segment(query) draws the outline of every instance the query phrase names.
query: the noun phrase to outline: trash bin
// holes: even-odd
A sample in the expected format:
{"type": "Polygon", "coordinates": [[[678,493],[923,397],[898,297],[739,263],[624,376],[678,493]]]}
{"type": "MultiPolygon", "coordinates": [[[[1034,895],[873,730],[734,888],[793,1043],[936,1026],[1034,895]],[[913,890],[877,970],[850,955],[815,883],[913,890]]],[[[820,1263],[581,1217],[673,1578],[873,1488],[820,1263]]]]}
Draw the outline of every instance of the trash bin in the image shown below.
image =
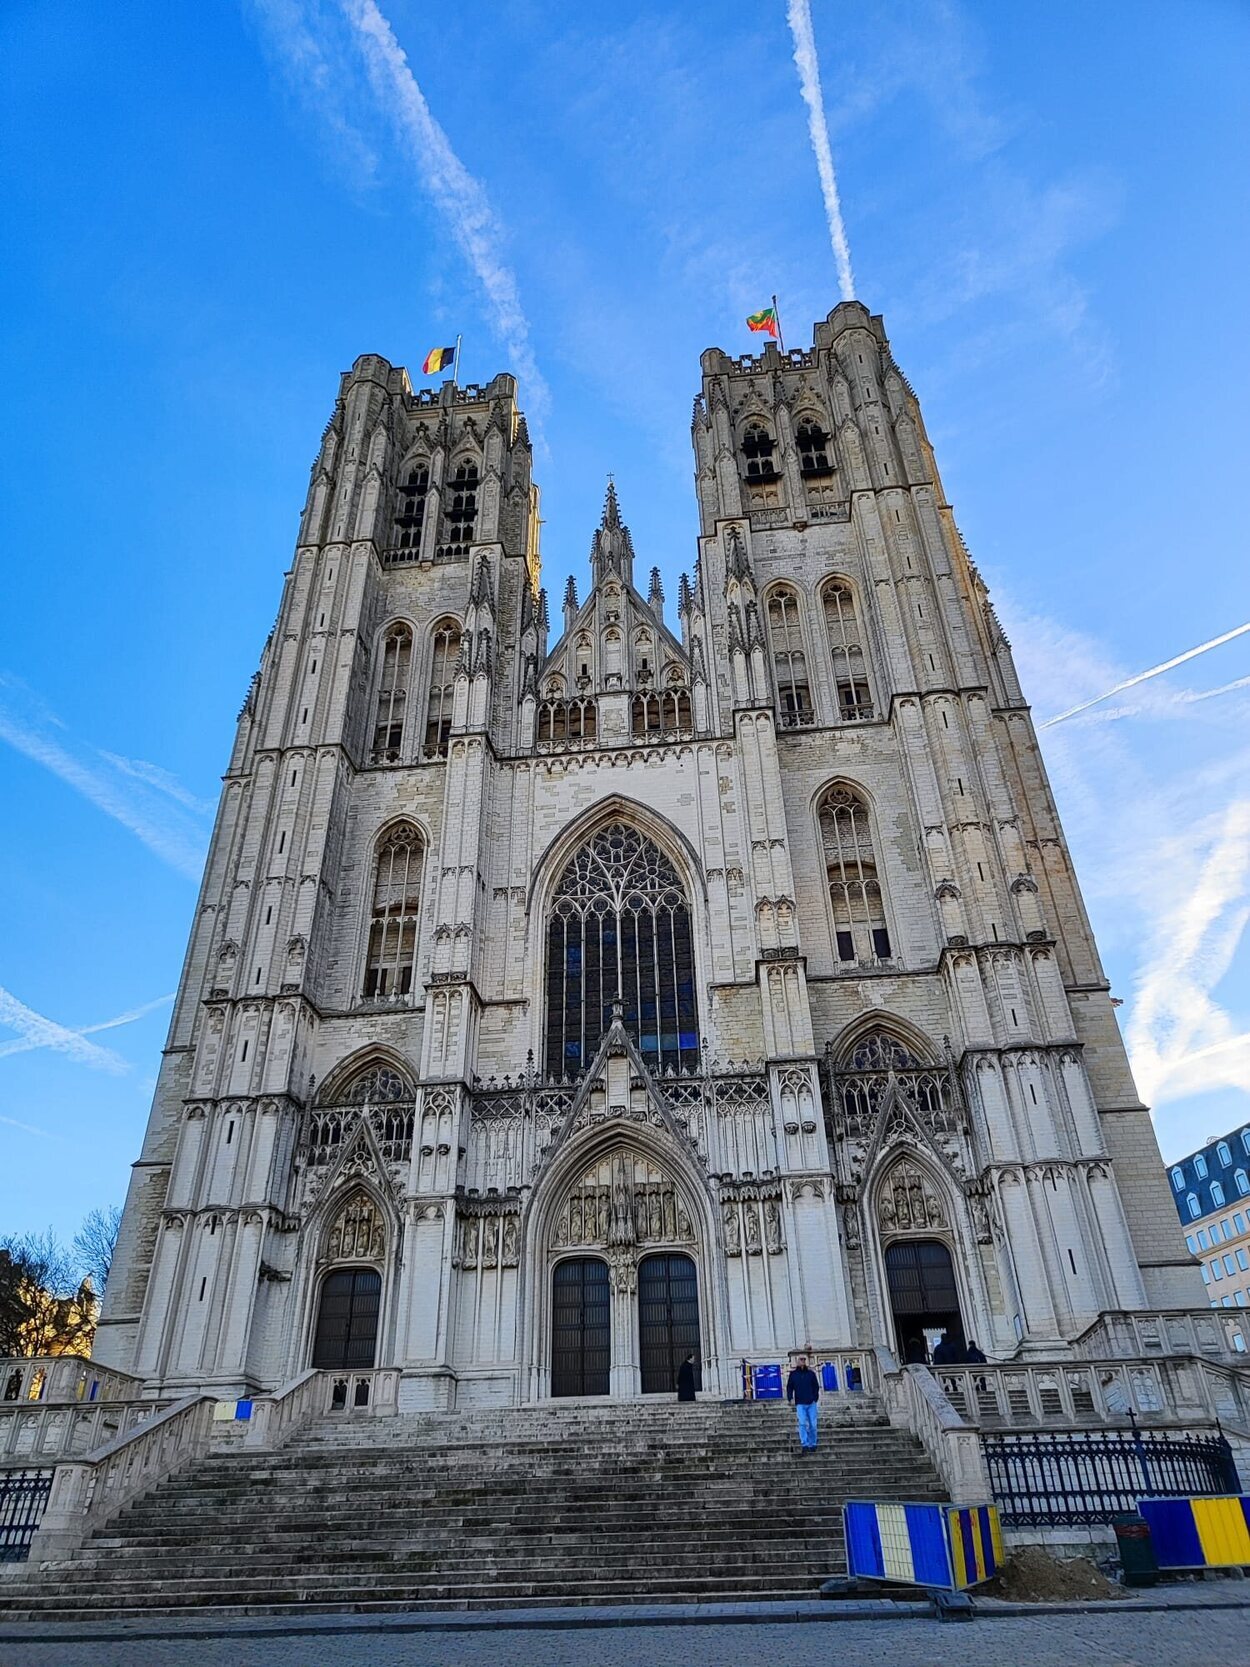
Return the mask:
{"type": "Polygon", "coordinates": [[[1125,1585],[1132,1587],[1150,1586],[1157,1583],[1159,1570],[1149,1526],[1143,1517],[1135,1512],[1115,1516],[1112,1521],[1125,1585]]]}

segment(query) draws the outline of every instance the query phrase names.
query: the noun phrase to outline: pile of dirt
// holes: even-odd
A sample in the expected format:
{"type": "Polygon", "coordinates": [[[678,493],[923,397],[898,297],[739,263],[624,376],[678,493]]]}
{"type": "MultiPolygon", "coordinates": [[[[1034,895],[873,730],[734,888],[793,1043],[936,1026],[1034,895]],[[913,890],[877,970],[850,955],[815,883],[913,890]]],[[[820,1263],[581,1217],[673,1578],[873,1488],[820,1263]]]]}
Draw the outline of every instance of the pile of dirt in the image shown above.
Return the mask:
{"type": "Polygon", "coordinates": [[[1022,1547],[1012,1552],[994,1579],[976,1587],[974,1594],[1023,1603],[1093,1600],[1127,1597],[1129,1593],[1122,1587],[1108,1580],[1091,1561],[1085,1558],[1056,1559],[1038,1547],[1022,1547]]]}

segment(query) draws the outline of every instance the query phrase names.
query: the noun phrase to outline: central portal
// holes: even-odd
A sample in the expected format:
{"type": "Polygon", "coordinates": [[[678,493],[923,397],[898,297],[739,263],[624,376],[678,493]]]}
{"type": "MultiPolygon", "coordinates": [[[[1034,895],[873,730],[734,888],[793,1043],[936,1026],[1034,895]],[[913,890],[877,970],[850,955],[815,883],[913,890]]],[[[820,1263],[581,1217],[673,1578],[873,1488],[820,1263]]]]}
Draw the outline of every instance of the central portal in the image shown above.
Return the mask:
{"type": "Polygon", "coordinates": [[[608,1265],[598,1257],[563,1260],[554,1268],[552,1296],[552,1396],[607,1395],[610,1391],[610,1294],[608,1265]]]}
{"type": "Polygon", "coordinates": [[[639,1310],[641,1387],[643,1394],[675,1392],[677,1369],[689,1353],[699,1354],[700,1334],[696,1267],[690,1256],[675,1253],[646,1256],[639,1266],[639,1310]]]}

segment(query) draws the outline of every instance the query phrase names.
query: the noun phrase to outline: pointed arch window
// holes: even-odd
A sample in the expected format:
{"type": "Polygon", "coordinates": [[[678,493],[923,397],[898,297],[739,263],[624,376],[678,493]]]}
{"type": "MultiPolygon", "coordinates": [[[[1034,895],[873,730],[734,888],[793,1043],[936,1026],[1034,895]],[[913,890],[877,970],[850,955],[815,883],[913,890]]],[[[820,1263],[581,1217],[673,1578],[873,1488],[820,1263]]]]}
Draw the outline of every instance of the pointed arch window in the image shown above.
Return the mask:
{"type": "Polygon", "coordinates": [[[593,1060],[619,1001],[623,1024],[652,1069],[666,1072],[697,1069],[699,1056],[698,1023],[691,916],[685,891],[671,862],[655,843],[627,824],[616,821],[599,830],[568,862],[557,886],[548,922],[546,1070],[549,1077],[580,1076],[593,1060]]]}
{"type": "Polygon", "coordinates": [[[797,593],[785,585],[775,587],[769,592],[767,603],[768,630],[773,663],[778,715],[783,728],[808,726],[814,721],[797,593]]]}
{"type": "Polygon", "coordinates": [[[408,625],[397,623],[389,628],[382,641],[380,676],[371,753],[373,764],[391,764],[400,762],[403,752],[404,730],[412,667],[413,635],[408,625]]]}
{"type": "Polygon", "coordinates": [[[840,784],[827,790],[821,801],[819,815],[833,919],[836,956],[841,964],[871,964],[890,961],[892,954],[867,803],[854,789],[840,784]]]}
{"type": "Polygon", "coordinates": [[[746,428],[741,442],[747,481],[769,482],[774,481],[780,477],[775,462],[775,440],[761,421],[753,421],[746,428]]]}
{"type": "Polygon", "coordinates": [[[461,633],[458,621],[448,618],[437,623],[432,638],[432,659],[423,756],[428,759],[446,758],[453,715],[455,678],[461,650],[461,633]]]}
{"type": "Polygon", "coordinates": [[[418,558],[423,530],[430,479],[429,463],[421,459],[409,467],[398,489],[396,514],[392,549],[387,554],[388,564],[411,562],[418,558]]]}
{"type": "Polygon", "coordinates": [[[479,472],[476,462],[469,461],[456,466],[447,490],[443,522],[443,542],[438,551],[439,560],[466,559],[475,536],[478,506],[479,472]]]}
{"type": "Polygon", "coordinates": [[[1187,1205],[1191,1219],[1196,1218],[1202,1213],[1197,1195],[1191,1192],[1187,1197],[1187,1205]]]}
{"type": "Polygon", "coordinates": [[[1229,1145],[1222,1140],[1217,1147],[1217,1156],[1221,1165],[1225,1167],[1230,1167],[1232,1163],[1232,1158],[1229,1145]]]}
{"type": "Polygon", "coordinates": [[[814,415],[808,414],[799,419],[795,435],[796,447],[798,452],[800,473],[805,477],[820,476],[831,472],[829,445],[829,436],[814,415]]]}
{"type": "Polygon", "coordinates": [[[871,719],[874,715],[862,626],[852,589],[844,580],[835,580],[826,585],[822,594],[824,618],[829,645],[837,701],[839,721],[846,722],[871,719]]]}
{"type": "Polygon", "coordinates": [[[377,847],[363,994],[366,999],[403,999],[411,994],[415,981],[424,843],[417,827],[403,821],[389,830],[377,847]]]}
{"type": "Polygon", "coordinates": [[[1195,1156],[1193,1161],[1195,1174],[1200,1178],[1207,1178],[1208,1172],[1205,1156],[1199,1154],[1195,1156]]]}
{"type": "Polygon", "coordinates": [[[1213,1207],[1223,1207],[1226,1201],[1223,1187],[1219,1181],[1212,1181],[1210,1185],[1211,1201],[1213,1207]]]}
{"type": "Polygon", "coordinates": [[[682,687],[636,694],[632,703],[631,730],[633,737],[673,737],[690,733],[693,727],[692,707],[689,693],[682,687]]]}

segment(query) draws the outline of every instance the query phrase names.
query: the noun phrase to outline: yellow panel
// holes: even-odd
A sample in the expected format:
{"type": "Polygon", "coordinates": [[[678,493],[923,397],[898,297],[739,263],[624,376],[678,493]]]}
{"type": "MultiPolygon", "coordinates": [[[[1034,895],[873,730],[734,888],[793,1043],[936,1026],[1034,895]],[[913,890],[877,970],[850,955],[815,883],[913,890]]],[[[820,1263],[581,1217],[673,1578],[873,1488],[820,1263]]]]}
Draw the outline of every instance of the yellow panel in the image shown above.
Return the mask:
{"type": "Polygon", "coordinates": [[[1239,1498],[1193,1498],[1191,1502],[1195,1526],[1207,1566],[1250,1564],[1250,1535],[1239,1498]]]}
{"type": "Polygon", "coordinates": [[[962,1513],[958,1507],[949,1509],[947,1513],[948,1527],[948,1542],[952,1551],[955,1589],[961,1591],[969,1584],[964,1545],[960,1520],[962,1513]]]}
{"type": "Polygon", "coordinates": [[[995,1569],[1000,1568],[1005,1560],[999,1515],[997,1506],[991,1504],[988,1509],[992,1547],[995,1561],[995,1569]]]}
{"type": "Polygon", "coordinates": [[[876,1511],[882,1548],[884,1573],[887,1578],[905,1582],[914,1582],[914,1566],[905,1511],[901,1505],[877,1504],[876,1511]]]}

